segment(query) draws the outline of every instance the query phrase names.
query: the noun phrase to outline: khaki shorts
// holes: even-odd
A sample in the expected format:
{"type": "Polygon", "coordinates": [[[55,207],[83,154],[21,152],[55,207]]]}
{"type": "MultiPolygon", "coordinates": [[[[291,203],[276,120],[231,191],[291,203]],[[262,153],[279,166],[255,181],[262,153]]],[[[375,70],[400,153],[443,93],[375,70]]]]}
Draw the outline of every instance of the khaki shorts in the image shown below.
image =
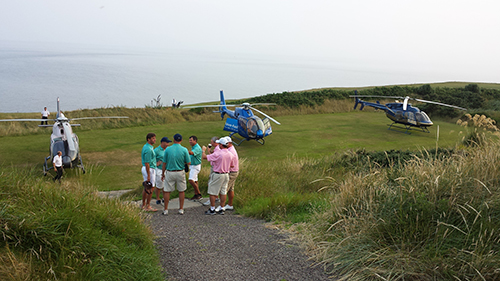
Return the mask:
{"type": "Polygon", "coordinates": [[[190,170],[188,179],[191,180],[196,181],[194,182],[198,181],[198,175],[200,172],[201,168],[201,164],[197,164],[199,165],[191,165],[189,166],[190,170]]]}
{"type": "Polygon", "coordinates": [[[177,190],[180,192],[184,192],[186,189],[186,179],[184,170],[180,171],[176,171],[178,172],[170,171],[166,171],[165,174],[165,179],[164,186],[163,188],[165,192],[173,192],[175,189],[176,184],[177,186],[177,190]]]}
{"type": "Polygon", "coordinates": [[[220,174],[213,172],[210,176],[209,182],[208,185],[208,189],[207,193],[210,195],[214,195],[216,196],[220,194],[222,195],[226,195],[227,193],[227,187],[229,179],[229,174],[220,174]]]}
{"type": "Polygon", "coordinates": [[[155,179],[154,186],[159,189],[163,189],[165,183],[165,179],[164,181],[161,180],[162,170],[163,169],[156,169],[155,171],[156,175],[155,179]]]}
{"type": "Polygon", "coordinates": [[[235,172],[230,172],[229,174],[229,178],[227,192],[231,192],[232,190],[234,193],[234,187],[237,176],[238,178],[239,172],[237,171],[235,172]]]}

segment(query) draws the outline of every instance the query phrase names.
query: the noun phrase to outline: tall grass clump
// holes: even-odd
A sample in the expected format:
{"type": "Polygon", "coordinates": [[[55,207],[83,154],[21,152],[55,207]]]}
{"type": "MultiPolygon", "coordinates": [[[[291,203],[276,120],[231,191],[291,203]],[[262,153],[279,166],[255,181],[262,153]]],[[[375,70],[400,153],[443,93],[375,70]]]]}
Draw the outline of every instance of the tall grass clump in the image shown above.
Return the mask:
{"type": "Polygon", "coordinates": [[[333,181],[323,190],[329,198],[329,206],[326,210],[317,212],[306,226],[309,230],[307,242],[312,255],[326,270],[344,280],[500,280],[500,165],[500,143],[489,141],[484,144],[447,157],[425,158],[416,157],[400,166],[385,168],[374,166],[364,172],[352,172],[341,180],[333,181]]]}
{"type": "Polygon", "coordinates": [[[102,199],[98,197],[95,188],[81,183],[67,180],[60,185],[37,177],[37,171],[26,169],[4,169],[0,175],[0,262],[0,280],[163,280],[164,278],[153,243],[153,235],[144,222],[136,207],[114,200],[102,199]]]}
{"type": "Polygon", "coordinates": [[[257,165],[253,164],[245,159],[240,159],[240,173],[235,184],[235,204],[239,213],[244,215],[267,220],[293,222],[301,222],[307,219],[313,211],[321,208],[324,203],[321,195],[316,192],[320,184],[310,184],[314,179],[323,175],[324,170],[320,169],[312,170],[308,168],[317,164],[318,160],[314,159],[303,159],[293,156],[287,159],[261,163],[257,165]]]}

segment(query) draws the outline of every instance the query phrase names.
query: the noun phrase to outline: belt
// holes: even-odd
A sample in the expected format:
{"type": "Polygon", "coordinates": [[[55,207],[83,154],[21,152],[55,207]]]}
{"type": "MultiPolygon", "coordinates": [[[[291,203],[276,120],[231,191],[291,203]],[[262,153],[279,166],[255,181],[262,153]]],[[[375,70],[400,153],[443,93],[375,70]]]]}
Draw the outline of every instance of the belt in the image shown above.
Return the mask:
{"type": "Polygon", "coordinates": [[[166,170],[169,172],[176,172],[183,171],[185,170],[166,170]]]}
{"type": "Polygon", "coordinates": [[[230,173],[238,173],[238,171],[230,171],[230,173]]]}
{"type": "Polygon", "coordinates": [[[227,173],[215,172],[214,170],[214,173],[219,174],[229,174],[227,173]]]}

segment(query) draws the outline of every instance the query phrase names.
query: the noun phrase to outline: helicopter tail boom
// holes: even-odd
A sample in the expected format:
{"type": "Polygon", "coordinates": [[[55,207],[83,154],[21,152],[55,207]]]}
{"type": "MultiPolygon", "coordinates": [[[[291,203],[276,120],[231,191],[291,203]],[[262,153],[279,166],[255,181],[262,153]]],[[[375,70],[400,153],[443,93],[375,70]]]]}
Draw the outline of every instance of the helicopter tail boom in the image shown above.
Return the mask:
{"type": "Polygon", "coordinates": [[[220,104],[219,111],[215,111],[213,112],[221,113],[221,119],[223,119],[225,114],[229,113],[228,112],[228,110],[226,106],[225,106],[226,104],[223,92],[221,89],[220,94],[220,104]]]}

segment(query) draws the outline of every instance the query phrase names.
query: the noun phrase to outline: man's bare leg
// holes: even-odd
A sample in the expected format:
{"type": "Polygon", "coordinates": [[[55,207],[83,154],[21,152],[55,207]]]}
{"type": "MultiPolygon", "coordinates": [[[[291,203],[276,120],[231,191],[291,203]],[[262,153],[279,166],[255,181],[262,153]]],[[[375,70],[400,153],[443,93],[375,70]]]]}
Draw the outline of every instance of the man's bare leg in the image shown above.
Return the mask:
{"type": "Polygon", "coordinates": [[[170,192],[165,192],[164,190],[163,194],[164,200],[164,210],[168,210],[168,205],[170,196],[170,192]]]}

